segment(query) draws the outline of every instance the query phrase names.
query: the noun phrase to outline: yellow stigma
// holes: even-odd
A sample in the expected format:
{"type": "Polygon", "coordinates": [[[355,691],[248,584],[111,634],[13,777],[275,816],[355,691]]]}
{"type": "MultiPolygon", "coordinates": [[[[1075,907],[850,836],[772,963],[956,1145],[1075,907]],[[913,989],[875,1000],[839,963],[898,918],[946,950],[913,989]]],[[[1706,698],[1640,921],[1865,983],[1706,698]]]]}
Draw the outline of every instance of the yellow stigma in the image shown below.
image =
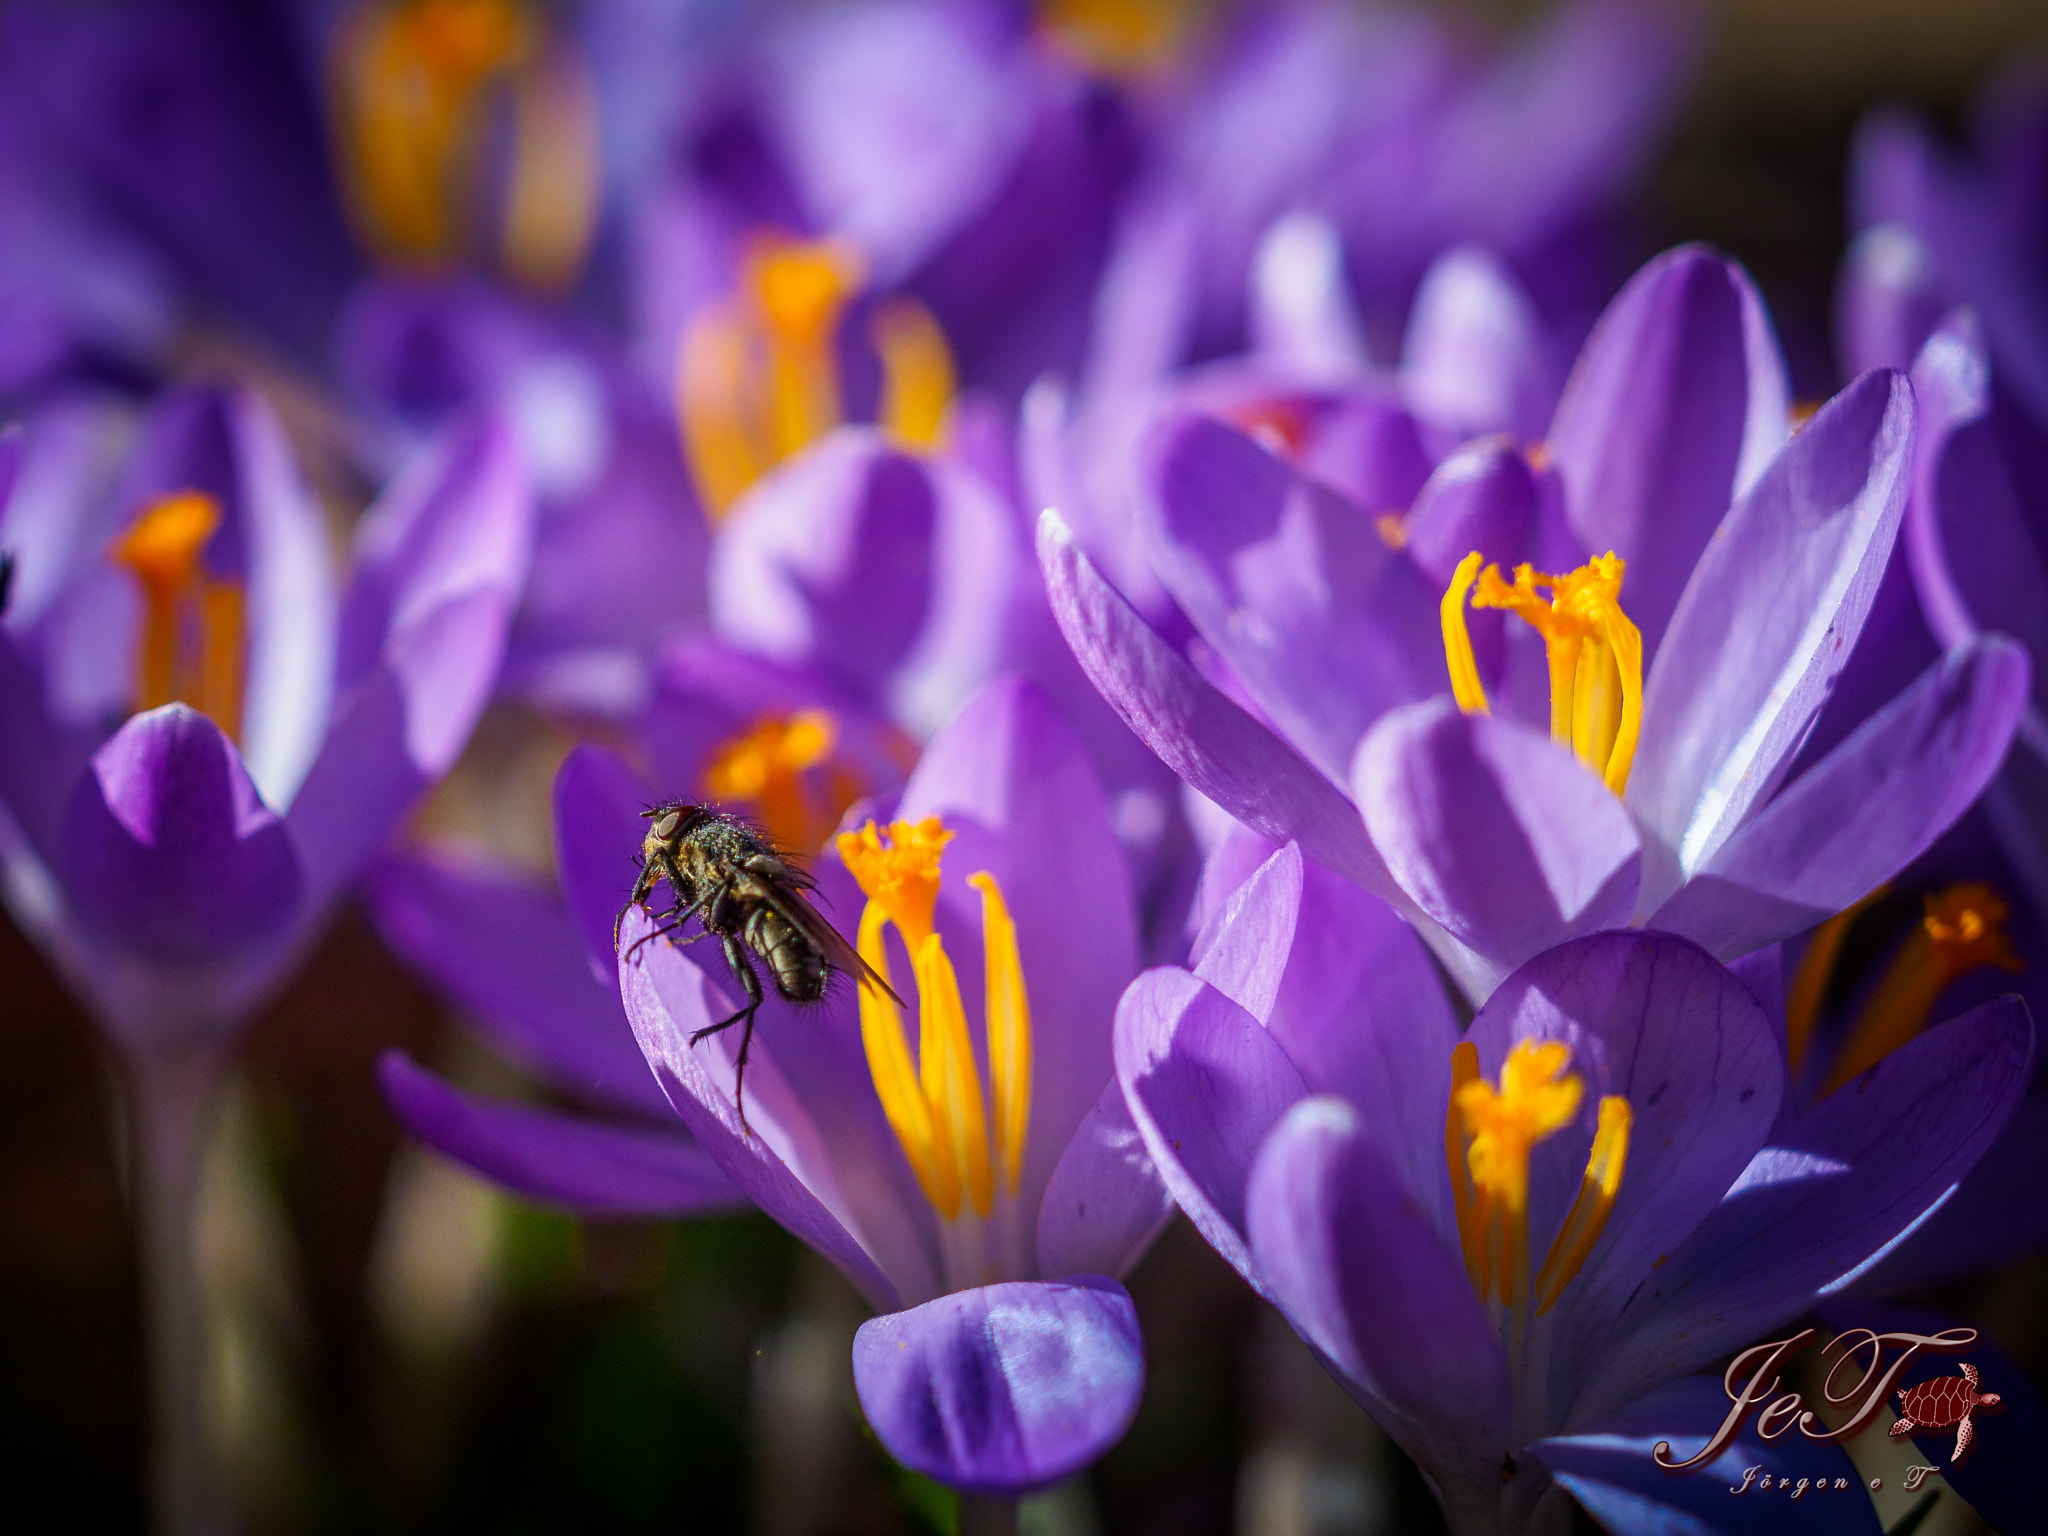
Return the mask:
{"type": "Polygon", "coordinates": [[[838,426],[842,419],[834,345],[843,308],[865,279],[858,256],[842,243],[756,236],[744,260],[737,292],[706,308],[690,325],[683,340],[677,375],[677,411],[683,442],[700,498],[713,520],[721,518],[755,480],[838,426]]]}
{"type": "Polygon", "coordinates": [[[851,773],[832,768],[837,733],[833,715],[819,708],[785,714],[771,711],[714,750],[701,776],[704,795],[715,802],[747,802],[755,807],[764,830],[779,848],[805,855],[816,851],[860,792],[859,783],[851,773]]]}
{"type": "Polygon", "coordinates": [[[599,159],[595,91],[579,56],[549,34],[536,9],[520,0],[399,0],[362,5],[337,34],[331,73],[342,177],[364,243],[385,260],[434,268],[459,258],[483,207],[491,119],[498,100],[509,102],[509,157],[495,247],[506,272],[536,288],[564,288],[580,271],[596,225],[599,159]]]}
{"type": "Polygon", "coordinates": [[[2003,926],[2010,914],[2009,905],[1996,890],[1984,883],[1964,882],[1925,897],[1923,919],[1912,931],[1875,988],[1836,1059],[1822,1092],[1829,1093],[1866,1071],[1922,1030],[1942,992],[1960,978],[1987,966],[2014,973],[2024,969],[2003,926]]]}
{"type": "MultiPolygon", "coordinates": [[[[1569,1125],[1578,1115],[1584,1094],[1583,1079],[1566,1073],[1570,1049],[1561,1042],[1518,1042],[1504,1062],[1497,1089],[1479,1073],[1476,1047],[1468,1040],[1453,1049],[1451,1092],[1446,1124],[1446,1148],[1460,1237],[1470,1281],[1482,1302],[1495,1293],[1508,1308],[1529,1305],[1528,1200],[1529,1159],[1533,1147],[1569,1125]]],[[[1554,1239],[1536,1281],[1533,1296],[1538,1313],[1549,1310],[1590,1255],[1615,1200],[1625,1164],[1633,1113],[1624,1097],[1610,1095],[1600,1101],[1595,1139],[1579,1196],[1554,1239]]]]}
{"type": "Polygon", "coordinates": [[[1479,570],[1481,556],[1475,551],[1460,562],[1443,600],[1441,618],[1454,696],[1467,713],[1483,713],[1488,709],[1464,617],[1466,593],[1473,608],[1503,609],[1515,613],[1542,635],[1550,668],[1552,738],[1570,749],[1618,795],[1625,791],[1639,734],[1642,693],[1641,635],[1619,605],[1625,563],[1611,552],[1563,575],[1546,575],[1525,563],[1517,567],[1510,584],[1493,564],[1479,570]]]}
{"type": "Polygon", "coordinates": [[[111,550],[111,559],[133,573],[144,598],[144,620],[136,668],[138,708],[148,710],[181,698],[211,717],[231,737],[239,734],[242,701],[245,615],[242,590],[234,580],[208,578],[200,557],[220,526],[223,513],[213,497],[197,491],[184,491],[155,500],[145,508],[111,550]]]}
{"type": "Polygon", "coordinates": [[[911,449],[930,450],[942,447],[956,382],[953,363],[943,332],[928,310],[913,298],[898,297],[876,311],[871,335],[883,368],[883,389],[877,424],[898,443],[911,449]]]}
{"type": "Polygon", "coordinates": [[[1188,30],[1198,7],[1190,0],[1044,0],[1039,9],[1040,24],[1047,34],[1086,65],[1106,75],[1133,76],[1165,61],[1177,48],[1188,30]]]}
{"type": "Polygon", "coordinates": [[[881,989],[863,984],[859,996],[863,1044],[880,1104],[925,1195],[947,1221],[960,1217],[964,1199],[983,1218],[991,1213],[998,1184],[1014,1197],[1019,1187],[1030,1110],[1032,1050],[1029,1010],[1015,928],[996,880],[984,871],[969,880],[982,894],[986,997],[983,1017],[990,1092],[984,1095],[956,972],[931,921],[937,893],[939,855],[950,835],[936,818],[914,826],[896,822],[884,841],[871,821],[861,832],[840,837],[841,855],[869,898],[859,924],[857,948],[866,963],[893,986],[884,938],[888,924],[895,923],[911,954],[919,1011],[917,1060],[912,1062],[900,1011],[881,989]],[[987,1100],[995,1109],[993,1159],[987,1100]]]}

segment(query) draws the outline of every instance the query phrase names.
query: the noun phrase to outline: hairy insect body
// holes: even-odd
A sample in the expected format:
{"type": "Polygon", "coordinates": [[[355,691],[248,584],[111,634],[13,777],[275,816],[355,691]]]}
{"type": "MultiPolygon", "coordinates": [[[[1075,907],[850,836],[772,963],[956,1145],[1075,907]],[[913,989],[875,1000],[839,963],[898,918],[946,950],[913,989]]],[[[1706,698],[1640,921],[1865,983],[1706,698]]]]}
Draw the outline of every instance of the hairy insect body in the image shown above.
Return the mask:
{"type": "Polygon", "coordinates": [[[745,1028],[736,1061],[736,1105],[744,1128],[743,1080],[755,1015],[765,997],[752,959],[765,963],[778,994],[795,1003],[813,1003],[825,997],[835,970],[845,970],[896,996],[809,902],[812,879],[743,820],[708,806],[671,802],[644,812],[652,823],[642,842],[640,874],[615,926],[615,948],[626,911],[647,905],[657,883],[667,883],[674,902],[633,948],[663,936],[679,946],[715,936],[747,1002],[737,1013],[692,1035],[692,1045],[737,1023],[745,1028]],[[702,931],[685,938],[675,937],[694,916],[702,931]]]}

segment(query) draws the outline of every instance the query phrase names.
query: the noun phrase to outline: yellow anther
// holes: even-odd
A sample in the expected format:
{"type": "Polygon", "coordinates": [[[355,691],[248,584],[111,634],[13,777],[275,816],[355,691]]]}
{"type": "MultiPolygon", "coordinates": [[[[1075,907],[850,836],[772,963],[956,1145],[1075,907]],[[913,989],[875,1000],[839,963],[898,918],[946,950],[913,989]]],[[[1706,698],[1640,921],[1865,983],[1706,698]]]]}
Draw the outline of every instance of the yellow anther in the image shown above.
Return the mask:
{"type": "Polygon", "coordinates": [[[1137,74],[1165,59],[1176,48],[1188,28],[1196,8],[1189,0],[1046,0],[1040,9],[1041,26],[1057,41],[1072,51],[1082,62],[1108,75],[1137,74]]]}
{"type": "Polygon", "coordinates": [[[111,549],[113,560],[133,572],[144,598],[144,620],[136,670],[138,708],[151,709],[180,698],[207,714],[230,736],[239,734],[244,660],[244,597],[233,579],[209,579],[200,555],[221,525],[222,512],[214,498],[198,491],[183,491],[152,502],[111,549]]]}
{"type": "Polygon", "coordinates": [[[914,955],[931,931],[940,881],[940,864],[944,847],[953,834],[935,816],[916,824],[893,822],[885,839],[872,820],[857,832],[839,834],[836,844],[840,857],[865,895],[897,926],[914,955]]]}
{"type": "Polygon", "coordinates": [[[1795,1075],[1802,1067],[1841,948],[1854,921],[1889,890],[1889,886],[1884,885],[1816,927],[1802,954],[1792,982],[1787,991],[1786,1012],[1788,1058],[1795,1075]]]}
{"type": "Polygon", "coordinates": [[[1640,635],[1619,604],[1625,562],[1611,552],[1572,571],[1554,577],[1520,564],[1510,584],[1493,564],[1479,571],[1476,551],[1461,562],[1443,599],[1442,622],[1454,693],[1463,709],[1473,713],[1485,707],[1464,619],[1465,594],[1471,591],[1471,607],[1513,611],[1544,638],[1550,678],[1550,728],[1553,739],[1568,747],[1618,795],[1625,790],[1640,730],[1643,662],[1640,635]]]}
{"type": "Polygon", "coordinates": [[[859,792],[848,775],[825,776],[823,784],[811,782],[818,776],[810,772],[829,762],[836,740],[836,725],[828,710],[810,709],[788,714],[770,712],[714,750],[701,776],[705,796],[714,801],[752,803],[772,841],[785,850],[807,854],[817,849],[859,792]]]}
{"type": "Polygon", "coordinates": [[[583,270],[596,227],[599,209],[601,151],[595,85],[580,55],[560,46],[542,50],[532,66],[520,72],[512,85],[513,133],[512,165],[499,252],[502,267],[513,278],[531,288],[551,293],[567,289],[583,270]]]}
{"type": "Polygon", "coordinates": [[[985,870],[970,877],[969,883],[981,892],[986,993],[985,1020],[997,1146],[1006,1187],[1013,1196],[1019,1191],[1031,1106],[1033,1045],[1029,1005],[1015,929],[997,880],[985,870]]]}
{"type": "Polygon", "coordinates": [[[709,306],[689,326],[682,343],[677,376],[676,409],[685,451],[700,500],[714,525],[775,462],[760,415],[755,330],[741,305],[725,303],[709,306]]]}
{"type": "MultiPolygon", "coordinates": [[[[994,1190],[984,1098],[969,1036],[957,976],[938,934],[932,932],[915,949],[915,966],[920,1014],[920,1078],[934,1114],[938,1160],[961,1182],[978,1215],[987,1216],[991,1210],[994,1190]]],[[[949,1220],[958,1214],[957,1198],[950,1209],[941,1208],[949,1220]]]]}
{"type": "Polygon", "coordinates": [[[1479,574],[1482,557],[1476,550],[1460,561],[1440,605],[1441,623],[1453,694],[1461,710],[1467,713],[1485,714],[1490,710],[1479,674],[1465,615],[1467,597],[1479,574]]]}
{"type": "Polygon", "coordinates": [[[873,317],[871,335],[882,365],[883,389],[877,424],[899,443],[918,450],[942,447],[955,388],[954,363],[941,328],[926,307],[911,297],[899,297],[882,306],[873,317]]]}
{"type": "Polygon", "coordinates": [[[1863,1073],[1923,1029],[1940,995],[1956,980],[1986,966],[2016,973],[2024,968],[2002,927],[2010,914],[2009,904],[1990,885],[1967,881],[1926,896],[1923,919],[1911,932],[1870,997],[1835,1062],[1822,1091],[1827,1094],[1863,1073]]]}
{"type": "Polygon", "coordinates": [[[1470,1283],[1482,1294],[1483,1235],[1474,1216],[1476,1198],[1467,1152],[1470,1133],[1460,1106],[1460,1092],[1481,1079],[1476,1047],[1471,1041],[1461,1041],[1454,1049],[1452,1059],[1452,1086],[1446,1118],[1446,1154],[1461,1245],[1470,1283]]]}
{"type": "Polygon", "coordinates": [[[1466,1078],[1454,1051],[1450,1114],[1458,1118],[1447,1126],[1447,1140],[1454,1129],[1463,1141],[1471,1195],[1460,1230],[1470,1268],[1473,1254],[1478,1254],[1476,1290],[1482,1301],[1496,1288],[1502,1302],[1512,1307],[1528,1296],[1527,1192],[1530,1153],[1533,1146],[1564,1128],[1577,1114],[1585,1091],[1581,1078],[1565,1074],[1570,1050],[1563,1042],[1523,1042],[1515,1046],[1503,1064],[1498,1090],[1476,1074],[1476,1054],[1465,1064],[1466,1078]]]}
{"type": "MultiPolygon", "coordinates": [[[[907,1047],[900,1012],[888,994],[869,984],[858,989],[863,1046],[880,1104],[925,1195],[936,1209],[957,1213],[960,1194],[957,1177],[948,1185],[936,1152],[933,1113],[907,1047]]],[[[868,965],[893,987],[884,935],[889,917],[876,902],[868,902],[858,928],[857,950],[868,965]]]]}
{"type": "Polygon", "coordinates": [[[1535,1300],[1538,1316],[1551,1309],[1588,1258],[1614,1206],[1625,1167],[1633,1118],[1632,1108],[1623,1096],[1604,1096],[1599,1103],[1596,1132],[1578,1196],[1551,1245],[1536,1281],[1535,1300]]]}

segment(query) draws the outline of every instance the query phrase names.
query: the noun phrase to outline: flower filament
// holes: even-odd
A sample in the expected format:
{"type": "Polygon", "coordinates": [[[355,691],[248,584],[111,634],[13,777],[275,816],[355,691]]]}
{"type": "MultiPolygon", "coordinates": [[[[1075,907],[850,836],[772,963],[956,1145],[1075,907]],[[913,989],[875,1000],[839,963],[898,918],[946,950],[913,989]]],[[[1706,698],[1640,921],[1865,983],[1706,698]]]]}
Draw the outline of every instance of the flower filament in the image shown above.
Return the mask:
{"type": "Polygon", "coordinates": [[[1642,651],[1640,633],[1619,605],[1625,562],[1611,552],[1562,575],[1542,574],[1526,563],[1517,566],[1511,584],[1475,550],[1460,562],[1441,602],[1441,622],[1454,697],[1465,713],[1487,713],[1489,707],[1473,651],[1465,614],[1468,597],[1472,608],[1510,610],[1534,628],[1544,639],[1550,679],[1550,728],[1553,739],[1571,750],[1618,795],[1625,791],[1639,734],[1642,698],[1642,651]]]}
{"type": "MultiPolygon", "coordinates": [[[[683,444],[700,497],[713,520],[722,517],[754,482],[843,423],[835,346],[843,313],[865,280],[858,255],[839,241],[801,241],[771,234],[757,237],[744,259],[736,292],[698,314],[683,338],[677,378],[677,409],[683,444]]],[[[932,449],[942,444],[955,385],[952,357],[937,321],[915,300],[901,295],[876,309],[870,334],[883,372],[879,426],[909,449],[932,449]]]]}
{"type": "Polygon", "coordinates": [[[595,90],[579,57],[550,34],[537,8],[518,0],[391,0],[362,6],[336,37],[332,73],[343,176],[365,244],[388,261],[432,269],[457,259],[482,201],[494,104],[501,91],[509,101],[509,168],[497,213],[497,258],[508,274],[538,289],[562,289],[580,273],[596,223],[598,147],[595,90]]]}
{"type": "Polygon", "coordinates": [[[919,1045],[913,1064],[898,1008],[881,990],[863,984],[859,996],[863,1045],[882,1108],[929,1203],[950,1223],[962,1215],[964,1202],[986,1219],[999,1187],[1014,1196],[1019,1189],[1030,1109],[1033,1058],[1030,1015],[1014,923],[995,878],[983,871],[969,878],[981,895],[986,990],[984,1016],[990,1082],[985,1099],[956,974],[933,923],[942,851],[952,835],[937,817],[915,824],[895,822],[883,833],[871,820],[858,832],[841,834],[837,844],[843,860],[867,897],[856,944],[863,960],[893,985],[884,936],[893,923],[910,954],[918,999],[919,1045]]]}
{"type": "Polygon", "coordinates": [[[1446,1124],[1446,1146],[1456,1217],[1469,1280],[1482,1303],[1496,1294],[1503,1305],[1520,1314],[1533,1304],[1537,1316],[1549,1311],[1589,1257],[1613,1207],[1623,1175],[1633,1117],[1628,1100],[1618,1095],[1603,1096],[1598,1105],[1596,1130],[1579,1194],[1552,1242],[1532,1288],[1529,1281],[1528,1206],[1529,1157],[1532,1147],[1566,1127],[1578,1116],[1585,1090],[1581,1077],[1566,1073],[1570,1049],[1561,1042],[1519,1042],[1504,1061],[1497,1089],[1480,1075],[1476,1046],[1466,1040],[1453,1049],[1451,1093],[1446,1124]]]}
{"type": "MultiPolygon", "coordinates": [[[[1957,980],[1987,966],[2013,973],[2025,968],[2013,950],[2004,925],[2010,914],[2009,903],[1987,883],[1961,882],[1925,896],[1922,917],[1897,952],[1859,1014],[1833,1064],[1821,1092],[1829,1093],[1866,1071],[1923,1030],[1940,995],[1957,980]]],[[[1842,915],[1851,918],[1861,905],[1842,915]]]]}
{"type": "Polygon", "coordinates": [[[136,670],[138,710],[150,710],[181,698],[212,718],[230,736],[238,736],[241,724],[244,654],[245,604],[241,585],[231,577],[210,574],[201,559],[223,521],[219,502],[205,493],[187,490],[151,501],[112,548],[111,558],[134,574],[145,604],[136,670]]]}

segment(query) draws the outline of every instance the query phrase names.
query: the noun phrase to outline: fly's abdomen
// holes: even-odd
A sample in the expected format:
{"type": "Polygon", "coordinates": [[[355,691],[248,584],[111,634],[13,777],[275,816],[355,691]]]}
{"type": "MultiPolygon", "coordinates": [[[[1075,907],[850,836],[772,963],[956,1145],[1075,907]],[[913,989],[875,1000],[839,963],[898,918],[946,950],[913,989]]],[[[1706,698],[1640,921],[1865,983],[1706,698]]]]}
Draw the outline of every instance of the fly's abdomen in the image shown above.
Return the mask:
{"type": "Polygon", "coordinates": [[[785,998],[795,1002],[814,1002],[823,997],[831,975],[825,956],[777,912],[760,907],[749,915],[745,928],[746,943],[770,968],[777,991],[785,998]]]}

